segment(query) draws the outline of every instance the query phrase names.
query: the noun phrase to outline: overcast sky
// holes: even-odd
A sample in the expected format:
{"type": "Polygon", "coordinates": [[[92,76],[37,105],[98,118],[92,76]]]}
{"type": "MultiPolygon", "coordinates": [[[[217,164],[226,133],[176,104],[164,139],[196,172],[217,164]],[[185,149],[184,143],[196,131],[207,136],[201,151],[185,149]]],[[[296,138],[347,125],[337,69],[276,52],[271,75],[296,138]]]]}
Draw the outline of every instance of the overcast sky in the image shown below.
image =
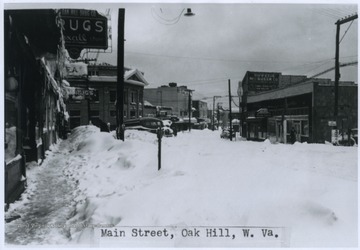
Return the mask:
{"type": "MultiPolygon", "coordinates": [[[[356,1],[349,1],[345,4],[328,4],[335,2],[323,1],[319,4],[308,3],[300,4],[252,4],[240,2],[226,3],[203,2],[199,3],[185,1],[178,3],[128,3],[86,4],[71,4],[65,3],[56,5],[57,8],[87,8],[96,9],[103,12],[109,7],[112,18],[113,42],[112,54],[99,54],[99,61],[116,65],[118,8],[125,8],[125,65],[143,71],[150,87],[155,87],[173,82],[187,86],[195,91],[195,97],[211,97],[215,95],[227,95],[228,79],[232,80],[232,95],[236,95],[237,86],[247,71],[279,72],[283,74],[306,75],[310,77],[334,66],[336,28],[335,21],[357,12],[356,1]],[[188,17],[180,15],[185,8],[191,8],[196,16],[188,17]]],[[[340,63],[357,61],[358,37],[358,20],[341,25],[340,63]]],[[[357,81],[357,65],[341,68],[341,80],[357,81]]],[[[334,71],[320,77],[334,79],[334,71]]]]}

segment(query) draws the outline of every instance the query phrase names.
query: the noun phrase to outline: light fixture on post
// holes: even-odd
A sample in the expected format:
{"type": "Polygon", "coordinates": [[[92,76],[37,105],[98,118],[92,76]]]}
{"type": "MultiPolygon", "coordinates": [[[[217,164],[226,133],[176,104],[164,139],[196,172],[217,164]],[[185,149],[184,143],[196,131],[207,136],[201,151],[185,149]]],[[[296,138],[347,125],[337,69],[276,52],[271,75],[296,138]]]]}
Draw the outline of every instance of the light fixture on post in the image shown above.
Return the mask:
{"type": "Polygon", "coordinates": [[[183,15],[189,17],[191,16],[194,16],[195,15],[191,10],[191,8],[187,8],[187,12],[183,15]]]}
{"type": "Polygon", "coordinates": [[[13,70],[9,70],[8,75],[5,81],[5,87],[6,91],[12,92],[16,92],[18,89],[19,85],[17,80],[15,76],[15,69],[11,69],[13,70]]]}
{"type": "Polygon", "coordinates": [[[163,14],[162,8],[161,10],[160,8],[161,14],[161,15],[155,11],[155,9],[154,7],[151,9],[152,15],[156,21],[157,20],[160,23],[166,25],[173,25],[177,23],[178,23],[182,16],[183,15],[187,17],[190,17],[195,15],[196,14],[192,12],[191,8],[186,8],[182,9],[182,10],[179,15],[178,15],[174,18],[169,19],[162,16],[163,14]],[[186,12],[186,13],[183,12],[187,11],[186,12]]]}

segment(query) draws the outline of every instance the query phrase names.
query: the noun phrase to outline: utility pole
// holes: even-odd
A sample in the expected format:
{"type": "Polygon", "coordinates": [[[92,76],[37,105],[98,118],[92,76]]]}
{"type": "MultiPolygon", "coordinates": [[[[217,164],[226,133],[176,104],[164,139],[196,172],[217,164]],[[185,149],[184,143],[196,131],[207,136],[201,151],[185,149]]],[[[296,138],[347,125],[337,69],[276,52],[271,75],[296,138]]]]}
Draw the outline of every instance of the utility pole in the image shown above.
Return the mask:
{"type": "Polygon", "coordinates": [[[340,42],[340,25],[354,20],[358,18],[358,14],[356,14],[342,19],[340,19],[335,23],[337,28],[336,29],[336,43],[335,62],[335,84],[334,88],[335,88],[334,92],[335,96],[334,109],[334,119],[336,123],[335,130],[337,130],[338,125],[337,127],[338,120],[337,122],[338,116],[338,103],[339,89],[340,69],[339,58],[340,42]]]}
{"type": "Polygon", "coordinates": [[[214,121],[215,117],[214,119],[215,113],[214,115],[215,109],[215,100],[216,98],[220,98],[222,96],[213,96],[213,102],[212,117],[212,131],[214,131],[214,126],[215,126],[214,121]]]}
{"type": "Polygon", "coordinates": [[[230,141],[232,141],[232,112],[231,108],[232,110],[231,105],[231,83],[229,78],[228,83],[229,99],[229,107],[230,113],[229,111],[230,129],[230,141]]]}
{"type": "Polygon", "coordinates": [[[188,124],[189,128],[189,133],[191,130],[191,119],[192,103],[192,91],[194,90],[189,90],[188,88],[187,92],[188,90],[188,104],[189,120],[188,124]]]}
{"type": "Polygon", "coordinates": [[[124,85],[124,37],[125,9],[119,9],[118,16],[118,39],[117,70],[117,100],[116,104],[117,126],[117,138],[124,141],[124,85]]]}

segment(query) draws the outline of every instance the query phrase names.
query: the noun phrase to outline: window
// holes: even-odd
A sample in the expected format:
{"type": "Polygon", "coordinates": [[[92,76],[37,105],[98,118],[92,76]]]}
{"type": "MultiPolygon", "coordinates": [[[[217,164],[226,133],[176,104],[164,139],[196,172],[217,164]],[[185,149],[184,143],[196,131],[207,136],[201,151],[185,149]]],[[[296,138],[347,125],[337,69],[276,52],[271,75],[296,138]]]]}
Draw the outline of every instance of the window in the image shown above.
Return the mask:
{"type": "Polygon", "coordinates": [[[80,110],[70,110],[69,114],[70,112],[70,116],[80,116],[80,110]]]}
{"type": "Polygon", "coordinates": [[[302,122],[301,120],[301,127],[302,135],[307,136],[309,136],[309,130],[308,121],[303,120],[302,122]]]}
{"type": "Polygon", "coordinates": [[[127,90],[124,90],[124,104],[127,104],[128,102],[128,94],[127,90]]]}
{"type": "Polygon", "coordinates": [[[116,91],[112,90],[110,92],[109,90],[110,98],[110,102],[114,103],[116,100],[116,91]]]}
{"type": "Polygon", "coordinates": [[[90,116],[93,117],[99,117],[99,110],[91,110],[90,112],[90,116]]]}
{"type": "Polygon", "coordinates": [[[93,96],[89,97],[92,99],[89,99],[93,102],[99,102],[99,94],[97,90],[96,92],[93,96]]]}
{"type": "Polygon", "coordinates": [[[70,119],[69,118],[70,125],[70,129],[72,129],[76,127],[81,125],[81,122],[80,117],[81,113],[80,110],[71,110],[69,111],[70,119]]]}
{"type": "Polygon", "coordinates": [[[110,117],[116,117],[116,111],[114,110],[110,110],[110,117]]]}

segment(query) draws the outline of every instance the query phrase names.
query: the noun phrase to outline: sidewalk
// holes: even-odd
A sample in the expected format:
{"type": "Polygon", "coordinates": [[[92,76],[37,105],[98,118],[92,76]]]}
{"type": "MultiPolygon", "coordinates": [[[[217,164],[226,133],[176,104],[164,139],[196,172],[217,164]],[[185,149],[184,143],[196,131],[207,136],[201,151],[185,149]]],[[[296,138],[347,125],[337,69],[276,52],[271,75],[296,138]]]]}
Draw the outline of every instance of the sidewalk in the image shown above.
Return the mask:
{"type": "Polygon", "coordinates": [[[51,244],[59,244],[68,242],[70,237],[70,230],[64,226],[75,208],[76,203],[74,200],[77,191],[75,181],[68,178],[64,175],[64,159],[68,153],[66,145],[68,141],[62,141],[51,149],[52,151],[47,152],[47,157],[40,167],[34,161],[28,165],[28,186],[20,200],[10,205],[8,212],[6,212],[5,217],[15,217],[20,216],[20,218],[5,224],[5,244],[17,245],[36,244],[40,244],[44,245],[51,244]]]}

